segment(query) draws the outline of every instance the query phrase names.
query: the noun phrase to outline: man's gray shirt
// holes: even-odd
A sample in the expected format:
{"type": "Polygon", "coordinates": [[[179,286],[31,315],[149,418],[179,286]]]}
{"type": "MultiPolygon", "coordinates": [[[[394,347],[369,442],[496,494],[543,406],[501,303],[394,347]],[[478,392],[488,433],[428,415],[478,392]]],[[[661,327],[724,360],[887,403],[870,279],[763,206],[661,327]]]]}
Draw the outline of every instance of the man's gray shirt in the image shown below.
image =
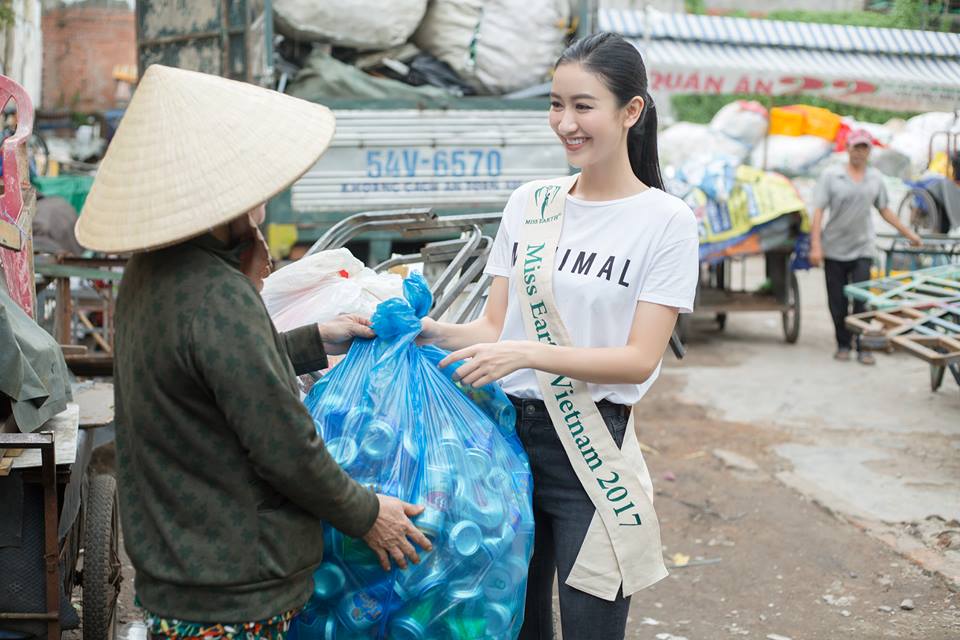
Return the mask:
{"type": "Polygon", "coordinates": [[[867,168],[863,178],[859,183],[850,178],[846,165],[829,167],[821,175],[814,192],[813,207],[829,211],[829,218],[822,232],[821,241],[824,257],[828,259],[846,261],[862,258],[873,258],[875,251],[875,235],[870,206],[882,209],[888,206],[888,196],[880,171],[871,167],[867,168]]]}

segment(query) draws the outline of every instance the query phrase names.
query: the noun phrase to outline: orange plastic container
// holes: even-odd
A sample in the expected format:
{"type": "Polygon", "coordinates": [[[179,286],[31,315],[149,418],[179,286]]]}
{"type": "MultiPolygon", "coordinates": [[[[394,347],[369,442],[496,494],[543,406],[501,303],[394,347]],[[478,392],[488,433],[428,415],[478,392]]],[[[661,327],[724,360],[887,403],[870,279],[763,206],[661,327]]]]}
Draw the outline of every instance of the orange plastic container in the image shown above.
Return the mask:
{"type": "Polygon", "coordinates": [[[804,135],[811,135],[823,138],[829,141],[835,141],[842,123],[840,116],[832,112],[827,109],[805,105],[796,105],[792,107],[802,112],[805,116],[804,135]]]}
{"type": "Polygon", "coordinates": [[[805,112],[792,106],[790,107],[773,107],[770,111],[770,127],[769,134],[774,135],[797,136],[804,135],[805,127],[805,112]]]}

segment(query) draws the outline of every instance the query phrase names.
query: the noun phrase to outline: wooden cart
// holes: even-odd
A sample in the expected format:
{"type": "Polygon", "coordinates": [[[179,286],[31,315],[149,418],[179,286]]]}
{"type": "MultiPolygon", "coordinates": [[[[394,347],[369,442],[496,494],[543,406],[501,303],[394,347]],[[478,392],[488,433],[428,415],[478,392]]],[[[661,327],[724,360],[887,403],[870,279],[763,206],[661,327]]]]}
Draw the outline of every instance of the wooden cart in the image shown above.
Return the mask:
{"type": "MultiPolygon", "coordinates": [[[[695,306],[696,313],[714,314],[719,330],[725,329],[728,314],[737,313],[771,312],[780,314],[783,333],[786,342],[792,344],[798,340],[801,326],[800,293],[796,275],[791,267],[792,251],[768,251],[764,255],[766,265],[767,285],[757,291],[738,290],[733,283],[735,259],[729,258],[708,267],[698,290],[695,306]]],[[[681,337],[685,337],[689,320],[681,315],[681,337]]]]}
{"type": "MultiPolygon", "coordinates": [[[[713,315],[720,330],[725,328],[729,313],[780,313],[784,340],[791,345],[799,339],[801,324],[800,289],[794,269],[797,263],[795,250],[800,233],[801,217],[798,213],[783,216],[768,224],[735,245],[714,252],[710,247],[701,247],[701,276],[695,302],[695,315],[713,315]],[[745,259],[759,255],[764,257],[766,281],[761,288],[750,291],[745,288],[745,259]],[[735,271],[738,265],[741,272],[739,288],[735,271]]],[[[678,324],[680,338],[685,340],[689,330],[690,316],[681,315],[678,324]]]]}

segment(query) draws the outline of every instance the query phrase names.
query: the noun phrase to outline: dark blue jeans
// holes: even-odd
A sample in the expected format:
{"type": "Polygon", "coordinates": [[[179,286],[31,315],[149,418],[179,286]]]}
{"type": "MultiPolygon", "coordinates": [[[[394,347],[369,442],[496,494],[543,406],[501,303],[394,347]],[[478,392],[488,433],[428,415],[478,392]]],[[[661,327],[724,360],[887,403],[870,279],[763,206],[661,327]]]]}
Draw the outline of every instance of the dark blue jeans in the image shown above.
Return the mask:
{"type": "Polygon", "coordinates": [[[854,336],[846,327],[844,318],[851,313],[862,313],[865,309],[865,302],[856,299],[852,302],[843,294],[845,285],[869,280],[872,263],[872,258],[860,258],[849,261],[843,261],[828,259],[824,259],[824,267],[828,300],[828,304],[835,329],[835,336],[838,349],[843,350],[851,350],[851,344],[855,343],[856,349],[860,351],[860,334],[854,336]]]}
{"type": "MultiPolygon", "coordinates": [[[[573,566],[595,511],[594,505],[582,487],[570,463],[542,402],[513,399],[517,410],[517,432],[530,460],[533,479],[533,508],[535,520],[535,541],[528,577],[524,622],[519,636],[520,640],[549,640],[554,638],[553,619],[553,586],[555,574],[560,578],[558,587],[563,640],[623,640],[630,600],[621,596],[612,603],[567,586],[565,582],[573,566]]],[[[622,406],[600,403],[601,413],[618,446],[622,445],[628,417],[622,406]]]]}

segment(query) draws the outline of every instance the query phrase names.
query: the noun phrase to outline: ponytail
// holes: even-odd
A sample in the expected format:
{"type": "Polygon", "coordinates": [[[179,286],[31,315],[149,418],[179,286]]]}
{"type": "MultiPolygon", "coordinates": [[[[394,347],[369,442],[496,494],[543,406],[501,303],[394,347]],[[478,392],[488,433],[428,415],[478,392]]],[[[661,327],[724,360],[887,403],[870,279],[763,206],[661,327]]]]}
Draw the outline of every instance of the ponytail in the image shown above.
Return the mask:
{"type": "Polygon", "coordinates": [[[648,94],[642,115],[628,133],[627,145],[629,158],[632,170],[639,180],[649,187],[660,189],[664,188],[659,164],[657,140],[658,126],[656,107],[652,98],[648,94]]]}

